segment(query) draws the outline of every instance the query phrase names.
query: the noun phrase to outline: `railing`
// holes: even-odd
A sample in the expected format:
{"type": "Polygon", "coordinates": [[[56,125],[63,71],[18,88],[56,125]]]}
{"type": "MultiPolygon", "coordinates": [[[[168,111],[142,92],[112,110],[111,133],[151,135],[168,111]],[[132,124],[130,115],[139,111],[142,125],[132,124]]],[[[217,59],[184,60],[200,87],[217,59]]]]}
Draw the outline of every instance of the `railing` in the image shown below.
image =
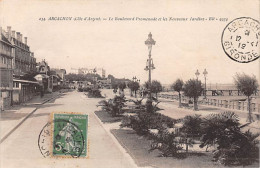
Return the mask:
{"type": "MultiPolygon", "coordinates": [[[[248,102],[246,101],[241,101],[227,100],[211,99],[207,99],[203,101],[202,104],[211,105],[215,106],[220,107],[231,109],[239,110],[244,111],[248,111],[248,102]]],[[[252,102],[251,101],[250,107],[252,112],[259,113],[260,113],[260,104],[252,102]]]]}
{"type": "MultiPolygon", "coordinates": [[[[208,99],[200,101],[201,104],[213,106],[224,108],[237,110],[244,111],[248,111],[248,102],[246,101],[227,100],[216,99],[210,98],[212,99],[208,99]]],[[[179,100],[179,96],[177,95],[162,94],[158,94],[159,99],[160,98],[163,98],[173,100],[179,100]]],[[[260,104],[258,103],[251,102],[251,110],[252,112],[260,114],[260,104]]],[[[188,103],[190,99],[184,96],[180,97],[182,98],[181,101],[185,103],[188,103]]]]}

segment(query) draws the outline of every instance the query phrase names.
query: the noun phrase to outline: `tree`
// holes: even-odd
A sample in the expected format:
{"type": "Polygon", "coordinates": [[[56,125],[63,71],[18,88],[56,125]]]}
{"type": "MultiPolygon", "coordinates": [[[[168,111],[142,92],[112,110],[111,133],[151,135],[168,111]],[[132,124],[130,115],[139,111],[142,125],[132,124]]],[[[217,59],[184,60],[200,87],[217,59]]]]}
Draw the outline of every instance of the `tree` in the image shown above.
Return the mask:
{"type": "MultiPolygon", "coordinates": [[[[151,93],[155,93],[156,94],[156,98],[157,98],[157,94],[162,91],[162,86],[160,82],[156,80],[153,80],[151,84],[151,88],[150,89],[151,93]]],[[[149,86],[149,82],[145,82],[145,86],[148,90],[149,86]]]]}
{"type": "Polygon", "coordinates": [[[131,97],[132,95],[132,91],[133,93],[134,91],[135,95],[136,98],[136,94],[137,91],[140,87],[139,83],[134,81],[132,81],[128,83],[128,87],[129,87],[131,91],[131,97]]]}
{"type": "Polygon", "coordinates": [[[126,86],[125,82],[119,82],[118,87],[123,93],[124,95],[124,90],[126,87],[126,86]]]}
{"type": "Polygon", "coordinates": [[[241,74],[236,73],[235,77],[234,78],[235,84],[238,90],[240,90],[246,97],[247,95],[248,103],[248,119],[247,119],[250,123],[254,121],[253,120],[251,112],[251,95],[252,95],[256,92],[258,87],[258,83],[256,78],[253,74],[253,76],[246,75],[245,73],[241,74]]]}
{"type": "Polygon", "coordinates": [[[113,82],[112,85],[113,92],[116,93],[118,88],[118,84],[115,82],[113,82]]]}
{"type": "Polygon", "coordinates": [[[133,94],[133,81],[131,81],[128,83],[128,87],[130,90],[130,95],[132,98],[133,94]]]}
{"type": "Polygon", "coordinates": [[[179,107],[183,106],[181,104],[181,92],[183,89],[183,85],[184,83],[182,79],[177,79],[172,85],[171,87],[173,90],[178,92],[179,94],[179,107]]]}
{"type": "Polygon", "coordinates": [[[198,98],[201,94],[203,90],[202,86],[201,81],[195,79],[191,79],[187,81],[184,86],[184,95],[186,96],[194,99],[194,110],[198,110],[198,106],[197,101],[198,103],[198,98]]]}

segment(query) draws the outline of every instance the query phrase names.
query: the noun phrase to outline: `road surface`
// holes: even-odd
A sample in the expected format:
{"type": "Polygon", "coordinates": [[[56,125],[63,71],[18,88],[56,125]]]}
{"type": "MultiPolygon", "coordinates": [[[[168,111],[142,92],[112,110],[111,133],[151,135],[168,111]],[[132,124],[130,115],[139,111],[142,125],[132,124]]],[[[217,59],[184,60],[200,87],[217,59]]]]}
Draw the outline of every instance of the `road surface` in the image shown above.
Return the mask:
{"type": "Polygon", "coordinates": [[[1,167],[136,167],[136,166],[132,159],[122,148],[116,140],[111,137],[110,133],[105,130],[98,118],[94,115],[94,111],[97,110],[96,104],[100,99],[91,98],[91,99],[88,98],[81,92],[72,91],[67,93],[63,96],[57,99],[43,105],[34,113],[0,145],[1,161],[0,163],[1,167]],[[80,112],[89,114],[89,159],[73,158],[44,158],[40,152],[38,146],[38,137],[41,130],[48,121],[50,112],[60,112],[80,112]]]}

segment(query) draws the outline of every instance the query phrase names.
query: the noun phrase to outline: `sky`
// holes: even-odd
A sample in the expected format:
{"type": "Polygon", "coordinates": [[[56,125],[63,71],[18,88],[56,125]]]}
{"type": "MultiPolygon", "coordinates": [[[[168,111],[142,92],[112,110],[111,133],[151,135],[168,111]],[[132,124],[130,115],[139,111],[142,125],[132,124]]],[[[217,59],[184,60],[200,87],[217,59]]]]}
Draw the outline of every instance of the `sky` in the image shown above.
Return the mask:
{"type": "Polygon", "coordinates": [[[248,63],[239,63],[232,60],[225,54],[221,44],[221,35],[226,25],[232,20],[239,17],[249,17],[259,20],[259,0],[231,0],[227,1],[217,0],[208,1],[204,0],[197,0],[193,1],[189,0],[162,1],[156,0],[145,0],[141,1],[133,0],[128,1],[124,0],[107,1],[103,0],[91,1],[93,0],[77,0],[73,1],[63,0],[56,1],[52,0],[0,0],[0,24],[5,30],[7,26],[12,26],[12,30],[19,32],[28,38],[28,43],[38,62],[45,59],[52,68],[64,68],[69,72],[74,68],[92,68],[96,67],[105,69],[107,74],[111,74],[119,78],[131,78],[135,76],[140,79],[142,83],[148,79],[148,73],[144,70],[148,56],[148,50],[144,42],[148,37],[149,32],[151,32],[156,43],[152,50],[152,56],[156,69],[152,71],[152,79],[158,80],[164,84],[171,84],[178,78],[182,78],[184,81],[195,77],[195,73],[198,68],[200,74],[199,79],[204,80],[202,72],[205,68],[208,71],[207,82],[212,84],[219,83],[233,83],[233,76],[237,73],[245,73],[250,75],[254,75],[259,79],[259,75],[260,60],[248,63]],[[91,17],[95,18],[122,17],[158,18],[163,17],[169,19],[169,17],[178,18],[207,18],[211,17],[220,18],[227,18],[227,21],[107,21],[40,21],[39,18],[43,18],[47,19],[51,17],[91,17]]]}

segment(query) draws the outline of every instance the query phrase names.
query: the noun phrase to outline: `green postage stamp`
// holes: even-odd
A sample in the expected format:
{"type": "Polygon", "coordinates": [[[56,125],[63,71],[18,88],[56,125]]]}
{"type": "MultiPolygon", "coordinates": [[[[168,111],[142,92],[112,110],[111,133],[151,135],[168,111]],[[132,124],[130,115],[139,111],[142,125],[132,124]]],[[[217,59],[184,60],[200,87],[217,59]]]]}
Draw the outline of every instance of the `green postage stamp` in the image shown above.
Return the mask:
{"type": "Polygon", "coordinates": [[[74,113],[53,113],[52,116],[52,137],[51,135],[52,141],[51,148],[53,157],[75,157],[73,158],[82,157],[88,157],[88,118],[89,120],[88,115],[84,114],[74,113]]]}

